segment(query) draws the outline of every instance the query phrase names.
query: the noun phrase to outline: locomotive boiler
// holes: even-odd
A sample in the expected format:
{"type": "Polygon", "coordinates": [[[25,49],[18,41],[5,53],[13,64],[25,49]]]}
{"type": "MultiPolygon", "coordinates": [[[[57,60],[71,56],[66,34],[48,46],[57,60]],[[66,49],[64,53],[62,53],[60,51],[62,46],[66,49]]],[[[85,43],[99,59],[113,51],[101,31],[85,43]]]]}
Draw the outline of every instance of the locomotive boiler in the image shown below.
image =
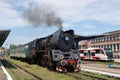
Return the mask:
{"type": "MultiPolygon", "coordinates": [[[[71,30],[64,31],[60,29],[59,30],[52,34],[46,37],[35,39],[35,40],[28,43],[21,47],[27,46],[25,47],[29,48],[25,51],[23,50],[23,51],[25,55],[25,60],[26,58],[29,62],[34,63],[36,63],[44,67],[46,67],[50,69],[54,69],[60,72],[74,71],[75,72],[80,70],[80,59],[79,54],[77,50],[75,50],[74,45],[75,47],[74,42],[74,32],[75,31],[71,30]]],[[[20,48],[16,49],[16,51],[18,51],[19,52],[15,55],[14,53],[14,56],[21,57],[18,55],[18,56],[16,55],[20,52],[19,49],[20,48]]],[[[14,52],[10,53],[13,54],[13,53],[14,52]]],[[[21,48],[23,49],[25,48],[21,48]]],[[[13,55],[11,56],[13,57],[13,55]]]]}

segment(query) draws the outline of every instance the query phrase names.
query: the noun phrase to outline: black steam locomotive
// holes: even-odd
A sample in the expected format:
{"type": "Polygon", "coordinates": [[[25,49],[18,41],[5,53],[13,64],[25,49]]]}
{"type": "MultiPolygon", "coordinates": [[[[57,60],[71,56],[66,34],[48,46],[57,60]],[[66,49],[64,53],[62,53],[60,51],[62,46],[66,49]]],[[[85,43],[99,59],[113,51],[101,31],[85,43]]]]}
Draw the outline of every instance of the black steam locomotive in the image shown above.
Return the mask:
{"type": "Polygon", "coordinates": [[[23,58],[32,63],[36,63],[44,67],[46,67],[50,69],[54,69],[60,72],[74,71],[75,72],[80,70],[80,58],[77,50],[75,50],[74,39],[74,31],[72,30],[63,31],[60,29],[53,34],[46,37],[42,38],[35,39],[35,40],[28,43],[12,50],[10,52],[10,57],[13,58],[23,58]]]}

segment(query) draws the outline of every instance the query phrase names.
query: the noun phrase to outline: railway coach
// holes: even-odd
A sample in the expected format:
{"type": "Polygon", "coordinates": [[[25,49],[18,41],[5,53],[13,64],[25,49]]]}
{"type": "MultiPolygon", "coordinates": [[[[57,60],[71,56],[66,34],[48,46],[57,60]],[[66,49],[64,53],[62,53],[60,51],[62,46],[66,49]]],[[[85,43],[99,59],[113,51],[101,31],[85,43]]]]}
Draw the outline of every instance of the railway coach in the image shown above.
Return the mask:
{"type": "Polygon", "coordinates": [[[113,54],[111,49],[109,48],[89,48],[87,49],[79,49],[79,51],[81,59],[86,60],[98,60],[101,61],[99,60],[106,61],[113,61],[114,59],[113,58],[113,54]]]}

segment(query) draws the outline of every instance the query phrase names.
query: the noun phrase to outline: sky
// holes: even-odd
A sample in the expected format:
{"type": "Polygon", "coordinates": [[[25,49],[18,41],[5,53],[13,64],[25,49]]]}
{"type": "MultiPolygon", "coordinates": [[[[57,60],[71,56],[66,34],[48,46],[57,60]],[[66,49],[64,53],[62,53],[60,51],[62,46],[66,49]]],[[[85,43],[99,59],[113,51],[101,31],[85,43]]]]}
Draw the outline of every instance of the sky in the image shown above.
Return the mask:
{"type": "MultiPolygon", "coordinates": [[[[51,11],[55,12],[55,17],[56,15],[58,19],[59,17],[62,21],[63,30],[67,30],[72,29],[74,30],[75,34],[80,35],[92,35],[101,34],[107,32],[118,30],[120,30],[120,0],[0,0],[0,30],[11,30],[11,31],[8,37],[3,45],[3,47],[10,46],[8,45],[13,44],[17,45],[20,44],[24,44],[33,40],[37,38],[40,38],[51,34],[58,30],[58,26],[57,28],[56,25],[50,25],[52,26],[47,25],[43,25],[46,24],[42,19],[43,23],[36,26],[37,25],[34,25],[26,19],[25,20],[25,16],[30,15],[28,14],[32,15],[36,16],[36,14],[27,13],[23,18],[23,16],[25,12],[25,10],[29,9],[31,10],[33,9],[35,4],[39,5],[38,8],[42,8],[43,9],[47,8],[46,11],[51,11]]],[[[37,13],[36,11],[33,12],[37,13]]]]}

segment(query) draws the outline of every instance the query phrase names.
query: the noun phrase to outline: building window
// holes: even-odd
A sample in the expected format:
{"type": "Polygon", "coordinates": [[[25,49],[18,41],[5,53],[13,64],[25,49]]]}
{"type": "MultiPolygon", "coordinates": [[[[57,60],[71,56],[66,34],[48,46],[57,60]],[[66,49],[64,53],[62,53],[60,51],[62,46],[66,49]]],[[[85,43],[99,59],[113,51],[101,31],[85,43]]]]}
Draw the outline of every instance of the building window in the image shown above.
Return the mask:
{"type": "Polygon", "coordinates": [[[99,47],[100,49],[100,45],[98,45],[99,47]]]}
{"type": "Polygon", "coordinates": [[[96,45],[96,48],[98,48],[98,45],[96,45]]]}
{"type": "Polygon", "coordinates": [[[111,40],[114,40],[113,37],[114,36],[111,36],[111,40]]]}
{"type": "Polygon", "coordinates": [[[106,36],[107,40],[108,42],[108,36],[106,36]]]}
{"type": "Polygon", "coordinates": [[[92,38],[91,43],[93,43],[93,39],[92,38]]]}
{"type": "Polygon", "coordinates": [[[117,44],[117,51],[120,51],[120,45],[119,47],[120,44],[117,44]]]}
{"type": "Polygon", "coordinates": [[[113,45],[114,49],[113,47],[114,50],[112,51],[116,51],[116,45],[114,43],[113,45]]]}
{"type": "Polygon", "coordinates": [[[104,48],[106,48],[106,45],[104,45],[104,48]]]}
{"type": "Polygon", "coordinates": [[[108,40],[110,40],[110,36],[108,36],[108,40]]]}
{"type": "Polygon", "coordinates": [[[93,39],[92,38],[91,43],[93,43],[93,39]]]}
{"type": "Polygon", "coordinates": [[[110,44],[110,48],[112,49],[112,44],[110,44]]]}
{"type": "Polygon", "coordinates": [[[96,37],[96,42],[98,42],[98,39],[96,37]]]}
{"type": "Polygon", "coordinates": [[[103,45],[101,45],[101,48],[103,48],[103,45]]]}
{"type": "Polygon", "coordinates": [[[112,39],[111,35],[110,37],[109,37],[111,41],[112,39]]]}
{"type": "Polygon", "coordinates": [[[103,37],[101,37],[101,43],[103,41],[103,37]]]}
{"type": "Polygon", "coordinates": [[[107,35],[105,38],[105,41],[107,41],[107,35]]]}
{"type": "Polygon", "coordinates": [[[94,39],[94,42],[96,42],[96,39],[94,39]]]}
{"type": "Polygon", "coordinates": [[[116,36],[114,34],[113,39],[114,40],[116,40],[116,36]]]}
{"type": "Polygon", "coordinates": [[[107,44],[107,48],[109,48],[109,44],[107,44]]]}
{"type": "Polygon", "coordinates": [[[104,36],[103,41],[105,41],[105,37],[104,36]]]}
{"type": "Polygon", "coordinates": [[[101,41],[101,36],[99,39],[100,43],[101,41]]]}
{"type": "Polygon", "coordinates": [[[115,40],[119,40],[119,35],[116,35],[115,38],[115,40]]]}
{"type": "Polygon", "coordinates": [[[118,36],[118,41],[120,38],[120,33],[118,36]]]}

